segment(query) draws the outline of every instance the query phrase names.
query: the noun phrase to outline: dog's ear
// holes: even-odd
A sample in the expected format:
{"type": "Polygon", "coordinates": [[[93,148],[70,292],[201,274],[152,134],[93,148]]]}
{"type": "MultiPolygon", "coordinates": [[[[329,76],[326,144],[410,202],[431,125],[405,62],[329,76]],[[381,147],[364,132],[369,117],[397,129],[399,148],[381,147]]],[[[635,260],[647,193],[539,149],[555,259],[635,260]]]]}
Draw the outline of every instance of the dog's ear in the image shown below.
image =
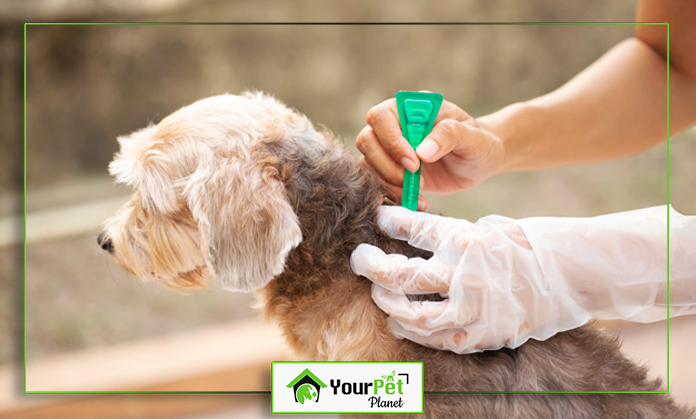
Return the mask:
{"type": "Polygon", "coordinates": [[[208,252],[210,268],[226,289],[237,291],[248,291],[260,288],[282,272],[288,253],[302,241],[302,235],[297,217],[286,197],[285,187],[279,179],[278,170],[270,161],[253,154],[242,153],[246,156],[222,157],[210,157],[200,160],[198,170],[192,175],[184,191],[193,216],[198,221],[202,239],[202,252],[208,252]]]}
{"type": "Polygon", "coordinates": [[[167,168],[176,167],[165,154],[160,148],[162,144],[152,138],[156,127],[151,125],[143,129],[118,138],[120,149],[109,166],[109,172],[120,183],[124,183],[134,187],[141,192],[142,200],[142,207],[148,210],[168,213],[178,209],[176,195],[172,184],[172,174],[168,172],[167,168]]]}

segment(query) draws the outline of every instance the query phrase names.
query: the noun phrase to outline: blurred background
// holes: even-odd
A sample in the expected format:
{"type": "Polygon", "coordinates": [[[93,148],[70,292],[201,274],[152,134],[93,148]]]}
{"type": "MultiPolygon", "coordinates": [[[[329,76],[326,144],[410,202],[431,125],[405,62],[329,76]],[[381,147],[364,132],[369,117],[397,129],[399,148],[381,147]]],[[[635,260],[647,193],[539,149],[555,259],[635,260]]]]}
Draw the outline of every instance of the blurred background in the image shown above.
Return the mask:
{"type": "MultiPolygon", "coordinates": [[[[287,355],[276,330],[261,321],[252,295],[223,292],[214,285],[208,291],[182,295],[126,274],[95,244],[100,225],[129,195],[129,189],[112,183],[106,168],[118,146],[115,138],[156,122],[179,108],[207,96],[251,90],[266,91],[338,134],[357,157],[353,141],[363,125],[366,111],[401,90],[435,90],[476,117],[550,91],[562,85],[613,46],[633,34],[634,26],[444,25],[149,25],[27,26],[26,31],[26,337],[21,330],[24,261],[22,251],[22,182],[23,22],[130,22],[446,22],[507,21],[632,22],[637,2],[632,0],[555,2],[551,0],[517,1],[512,0],[415,2],[268,1],[212,1],[160,0],[151,2],[66,0],[36,0],[0,4],[1,113],[0,194],[0,318],[0,341],[13,343],[0,345],[0,375],[15,394],[19,382],[9,378],[27,355],[27,390],[98,391],[129,390],[266,390],[268,360],[287,355]],[[246,380],[237,387],[229,387],[232,376],[246,380]]],[[[665,204],[668,198],[668,156],[666,143],[638,156],[615,162],[492,177],[474,190],[447,197],[429,196],[430,211],[473,221],[490,213],[508,216],[588,216],[665,204]]],[[[678,212],[695,215],[696,133],[692,130],[675,136],[669,147],[669,200],[678,212]]],[[[622,334],[629,355],[650,366],[653,375],[666,378],[667,337],[665,324],[642,326],[607,324],[622,334]]],[[[245,412],[243,417],[265,416],[267,396],[230,397],[162,398],[162,406],[181,405],[181,409],[155,408],[146,417],[173,417],[223,409],[245,412]]],[[[686,355],[688,341],[674,341],[693,321],[678,319],[672,325],[670,384],[682,403],[696,399],[681,378],[696,369],[686,355]]],[[[120,402],[120,417],[142,417],[144,398],[131,397],[120,402]]],[[[52,400],[34,396],[30,403],[47,406],[52,400]]]]}

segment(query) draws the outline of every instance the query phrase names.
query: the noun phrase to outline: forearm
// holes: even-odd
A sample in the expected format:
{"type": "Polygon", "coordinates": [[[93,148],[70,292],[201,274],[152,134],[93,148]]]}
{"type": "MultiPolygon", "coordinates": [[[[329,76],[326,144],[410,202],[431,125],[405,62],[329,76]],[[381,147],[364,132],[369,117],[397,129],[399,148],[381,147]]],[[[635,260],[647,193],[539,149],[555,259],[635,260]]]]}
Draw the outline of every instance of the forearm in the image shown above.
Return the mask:
{"type": "Polygon", "coordinates": [[[667,207],[662,206],[588,218],[561,218],[547,217],[522,219],[517,221],[532,247],[542,270],[549,280],[560,281],[575,295],[575,301],[597,319],[626,319],[636,321],[654,321],[666,318],[668,266],[669,261],[670,305],[669,317],[696,313],[696,261],[693,257],[696,252],[696,217],[683,216],[670,207],[669,212],[669,260],[667,249],[667,207]]]}
{"type": "MultiPolygon", "coordinates": [[[[579,164],[613,159],[638,153],[664,140],[667,136],[667,80],[666,61],[662,55],[643,41],[633,38],[619,44],[565,85],[553,92],[529,101],[512,105],[490,115],[479,118],[480,122],[504,141],[505,159],[498,172],[518,171],[579,164]]],[[[670,73],[671,103],[670,134],[683,130],[696,120],[696,80],[672,67],[670,73]]]]}

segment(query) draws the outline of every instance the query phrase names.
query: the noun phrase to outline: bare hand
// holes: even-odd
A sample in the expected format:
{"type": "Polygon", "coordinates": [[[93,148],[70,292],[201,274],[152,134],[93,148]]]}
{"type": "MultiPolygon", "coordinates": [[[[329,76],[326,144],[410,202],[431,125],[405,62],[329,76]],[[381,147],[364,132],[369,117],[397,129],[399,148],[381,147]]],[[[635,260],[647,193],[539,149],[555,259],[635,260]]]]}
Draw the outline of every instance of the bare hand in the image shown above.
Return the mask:
{"type": "MultiPolygon", "coordinates": [[[[369,110],[366,119],[368,124],[359,134],[356,140],[356,146],[363,156],[360,161],[362,165],[382,177],[397,200],[401,198],[404,168],[414,172],[419,168],[419,157],[423,162],[421,177],[421,190],[439,193],[449,193],[472,188],[494,173],[503,161],[505,152],[502,141],[480,122],[452,103],[447,101],[443,102],[432,131],[424,140],[415,152],[401,133],[395,98],[389,99],[369,110]]],[[[424,198],[419,196],[419,210],[425,209],[426,203],[424,198]]]]}

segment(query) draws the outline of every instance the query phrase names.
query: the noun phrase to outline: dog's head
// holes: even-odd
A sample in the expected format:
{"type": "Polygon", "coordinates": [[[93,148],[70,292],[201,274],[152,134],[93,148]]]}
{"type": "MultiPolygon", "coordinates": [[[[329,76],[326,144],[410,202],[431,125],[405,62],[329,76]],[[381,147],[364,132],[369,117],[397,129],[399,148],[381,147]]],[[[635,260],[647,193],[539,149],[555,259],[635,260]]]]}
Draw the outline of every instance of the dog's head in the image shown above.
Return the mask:
{"type": "Polygon", "coordinates": [[[173,287],[202,287],[207,278],[216,278],[228,289],[243,291],[258,289],[282,272],[287,254],[301,242],[302,235],[296,214],[288,201],[277,159],[268,150],[267,144],[282,136],[284,141],[313,152],[322,140],[307,118],[287,108],[271,97],[260,94],[245,94],[241,96],[225,95],[205,99],[179,110],[157,124],[118,139],[121,148],[108,168],[117,181],[135,187],[134,195],[107,221],[98,239],[100,246],[111,253],[123,268],[144,279],[154,279],[173,287]]]}

